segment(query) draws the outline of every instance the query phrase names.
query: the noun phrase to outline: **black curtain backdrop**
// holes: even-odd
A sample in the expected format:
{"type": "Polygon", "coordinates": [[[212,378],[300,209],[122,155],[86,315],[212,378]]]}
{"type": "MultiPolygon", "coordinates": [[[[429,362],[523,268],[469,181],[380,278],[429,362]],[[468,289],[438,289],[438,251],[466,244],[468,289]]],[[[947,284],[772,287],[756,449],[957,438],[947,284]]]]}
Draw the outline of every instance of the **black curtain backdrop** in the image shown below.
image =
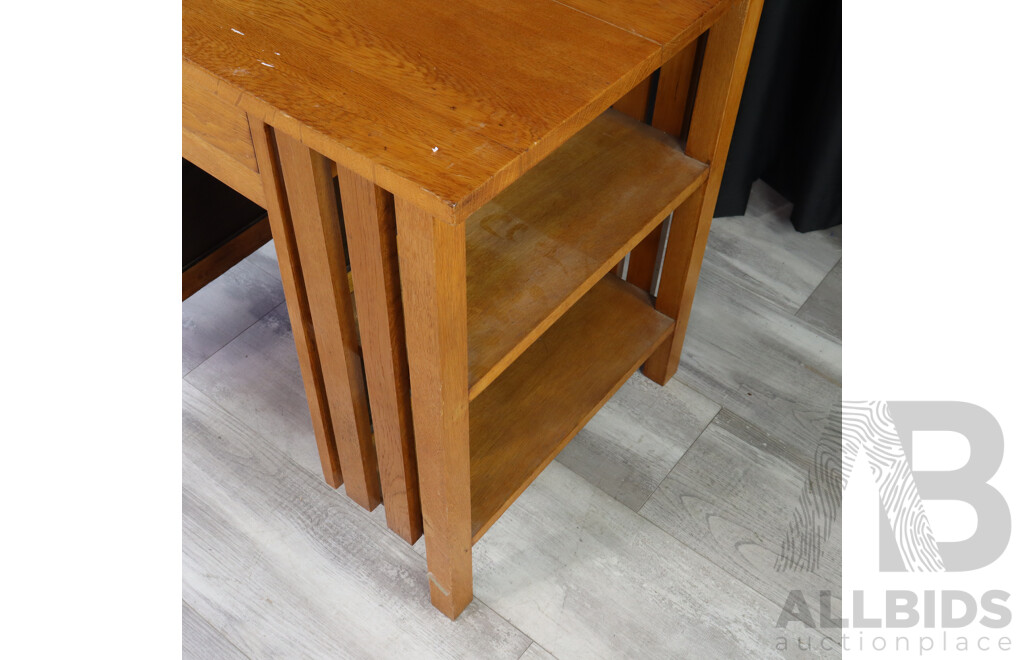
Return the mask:
{"type": "Polygon", "coordinates": [[[837,0],[766,0],[753,51],[715,214],[719,216],[742,215],[745,211],[752,183],[760,177],[793,203],[792,222],[797,230],[803,232],[830,227],[841,223],[841,3],[837,0]]]}

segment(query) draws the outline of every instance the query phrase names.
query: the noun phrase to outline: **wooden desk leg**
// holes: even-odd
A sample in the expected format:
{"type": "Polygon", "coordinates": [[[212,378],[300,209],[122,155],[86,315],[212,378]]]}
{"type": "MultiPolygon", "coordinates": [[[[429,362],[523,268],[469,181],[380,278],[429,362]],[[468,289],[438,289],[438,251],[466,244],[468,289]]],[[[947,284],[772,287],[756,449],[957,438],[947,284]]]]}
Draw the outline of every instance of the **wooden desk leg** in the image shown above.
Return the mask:
{"type": "Polygon", "coordinates": [[[676,320],[673,333],[652,355],[644,365],[644,374],[664,385],[677,370],[684,336],[725,165],[763,0],[745,0],[734,5],[709,29],[686,147],[686,154],[709,164],[709,177],[700,190],[685,201],[675,213],[666,246],[666,252],[656,308],[676,320]]]}
{"type": "Polygon", "coordinates": [[[338,453],[345,476],[346,493],[359,504],[370,511],[380,504],[381,494],[356,328],[350,296],[340,220],[335,198],[330,163],[325,157],[279,131],[275,131],[281,169],[307,294],[338,453]]]}
{"type": "Polygon", "coordinates": [[[413,418],[432,604],[452,619],[456,618],[472,599],[472,588],[468,362],[465,225],[449,225],[396,197],[397,234],[411,386],[413,418]]]}
{"type": "Polygon", "coordinates": [[[291,215],[287,205],[272,128],[251,117],[249,119],[255,150],[266,197],[268,216],[277,254],[285,297],[297,351],[300,369],[312,420],[312,424],[325,479],[330,486],[337,488],[344,482],[333,431],[318,351],[313,333],[311,316],[292,226],[291,215]]]}
{"type": "Polygon", "coordinates": [[[389,528],[412,544],[422,535],[423,526],[414,447],[405,330],[402,309],[393,196],[375,184],[343,167],[337,167],[363,356],[385,511],[389,528]]]}

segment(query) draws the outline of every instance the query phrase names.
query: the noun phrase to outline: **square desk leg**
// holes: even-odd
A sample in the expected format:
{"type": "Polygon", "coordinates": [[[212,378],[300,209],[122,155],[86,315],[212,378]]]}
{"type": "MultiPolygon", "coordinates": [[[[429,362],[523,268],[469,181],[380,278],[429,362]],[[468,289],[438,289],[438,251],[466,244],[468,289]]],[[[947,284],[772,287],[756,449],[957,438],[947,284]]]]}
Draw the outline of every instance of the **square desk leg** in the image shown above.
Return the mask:
{"type": "Polygon", "coordinates": [[[472,588],[468,360],[465,225],[450,225],[396,196],[397,233],[411,388],[413,417],[431,598],[433,604],[450,618],[455,619],[472,600],[472,588]]]}
{"type": "Polygon", "coordinates": [[[763,0],[745,0],[732,6],[709,30],[685,150],[687,155],[709,164],[709,175],[701,189],[687,199],[674,213],[666,245],[663,269],[655,308],[675,320],[674,332],[652,355],[643,367],[643,373],[663,386],[678,370],[682,346],[720,186],[763,2],[763,0]]]}

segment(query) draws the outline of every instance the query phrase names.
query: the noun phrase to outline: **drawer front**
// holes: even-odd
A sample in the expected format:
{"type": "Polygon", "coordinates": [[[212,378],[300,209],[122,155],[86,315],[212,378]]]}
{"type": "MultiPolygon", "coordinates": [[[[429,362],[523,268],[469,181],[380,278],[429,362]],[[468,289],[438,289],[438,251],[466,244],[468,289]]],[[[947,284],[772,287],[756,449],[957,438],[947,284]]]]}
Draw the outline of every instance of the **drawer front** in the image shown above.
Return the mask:
{"type": "Polygon", "coordinates": [[[256,203],[265,207],[265,199],[249,126],[248,118],[244,110],[234,106],[215,95],[189,66],[184,66],[182,80],[182,151],[185,158],[256,203]]]}

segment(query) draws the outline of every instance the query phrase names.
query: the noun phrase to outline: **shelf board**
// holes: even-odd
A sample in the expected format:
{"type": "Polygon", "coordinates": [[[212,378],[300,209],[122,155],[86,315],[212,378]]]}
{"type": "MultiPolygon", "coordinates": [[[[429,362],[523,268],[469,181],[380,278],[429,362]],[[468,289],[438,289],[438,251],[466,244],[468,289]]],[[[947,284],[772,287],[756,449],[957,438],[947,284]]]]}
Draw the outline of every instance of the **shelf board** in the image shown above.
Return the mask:
{"type": "Polygon", "coordinates": [[[470,405],[470,463],[473,542],[477,540],[668,335],[673,321],[652,308],[649,295],[612,275],[605,276],[470,405]]]}
{"type": "Polygon", "coordinates": [[[467,220],[467,285],[470,399],[474,399],[551,325],[707,178],[707,166],[685,155],[675,138],[609,109],[467,220]]]}

